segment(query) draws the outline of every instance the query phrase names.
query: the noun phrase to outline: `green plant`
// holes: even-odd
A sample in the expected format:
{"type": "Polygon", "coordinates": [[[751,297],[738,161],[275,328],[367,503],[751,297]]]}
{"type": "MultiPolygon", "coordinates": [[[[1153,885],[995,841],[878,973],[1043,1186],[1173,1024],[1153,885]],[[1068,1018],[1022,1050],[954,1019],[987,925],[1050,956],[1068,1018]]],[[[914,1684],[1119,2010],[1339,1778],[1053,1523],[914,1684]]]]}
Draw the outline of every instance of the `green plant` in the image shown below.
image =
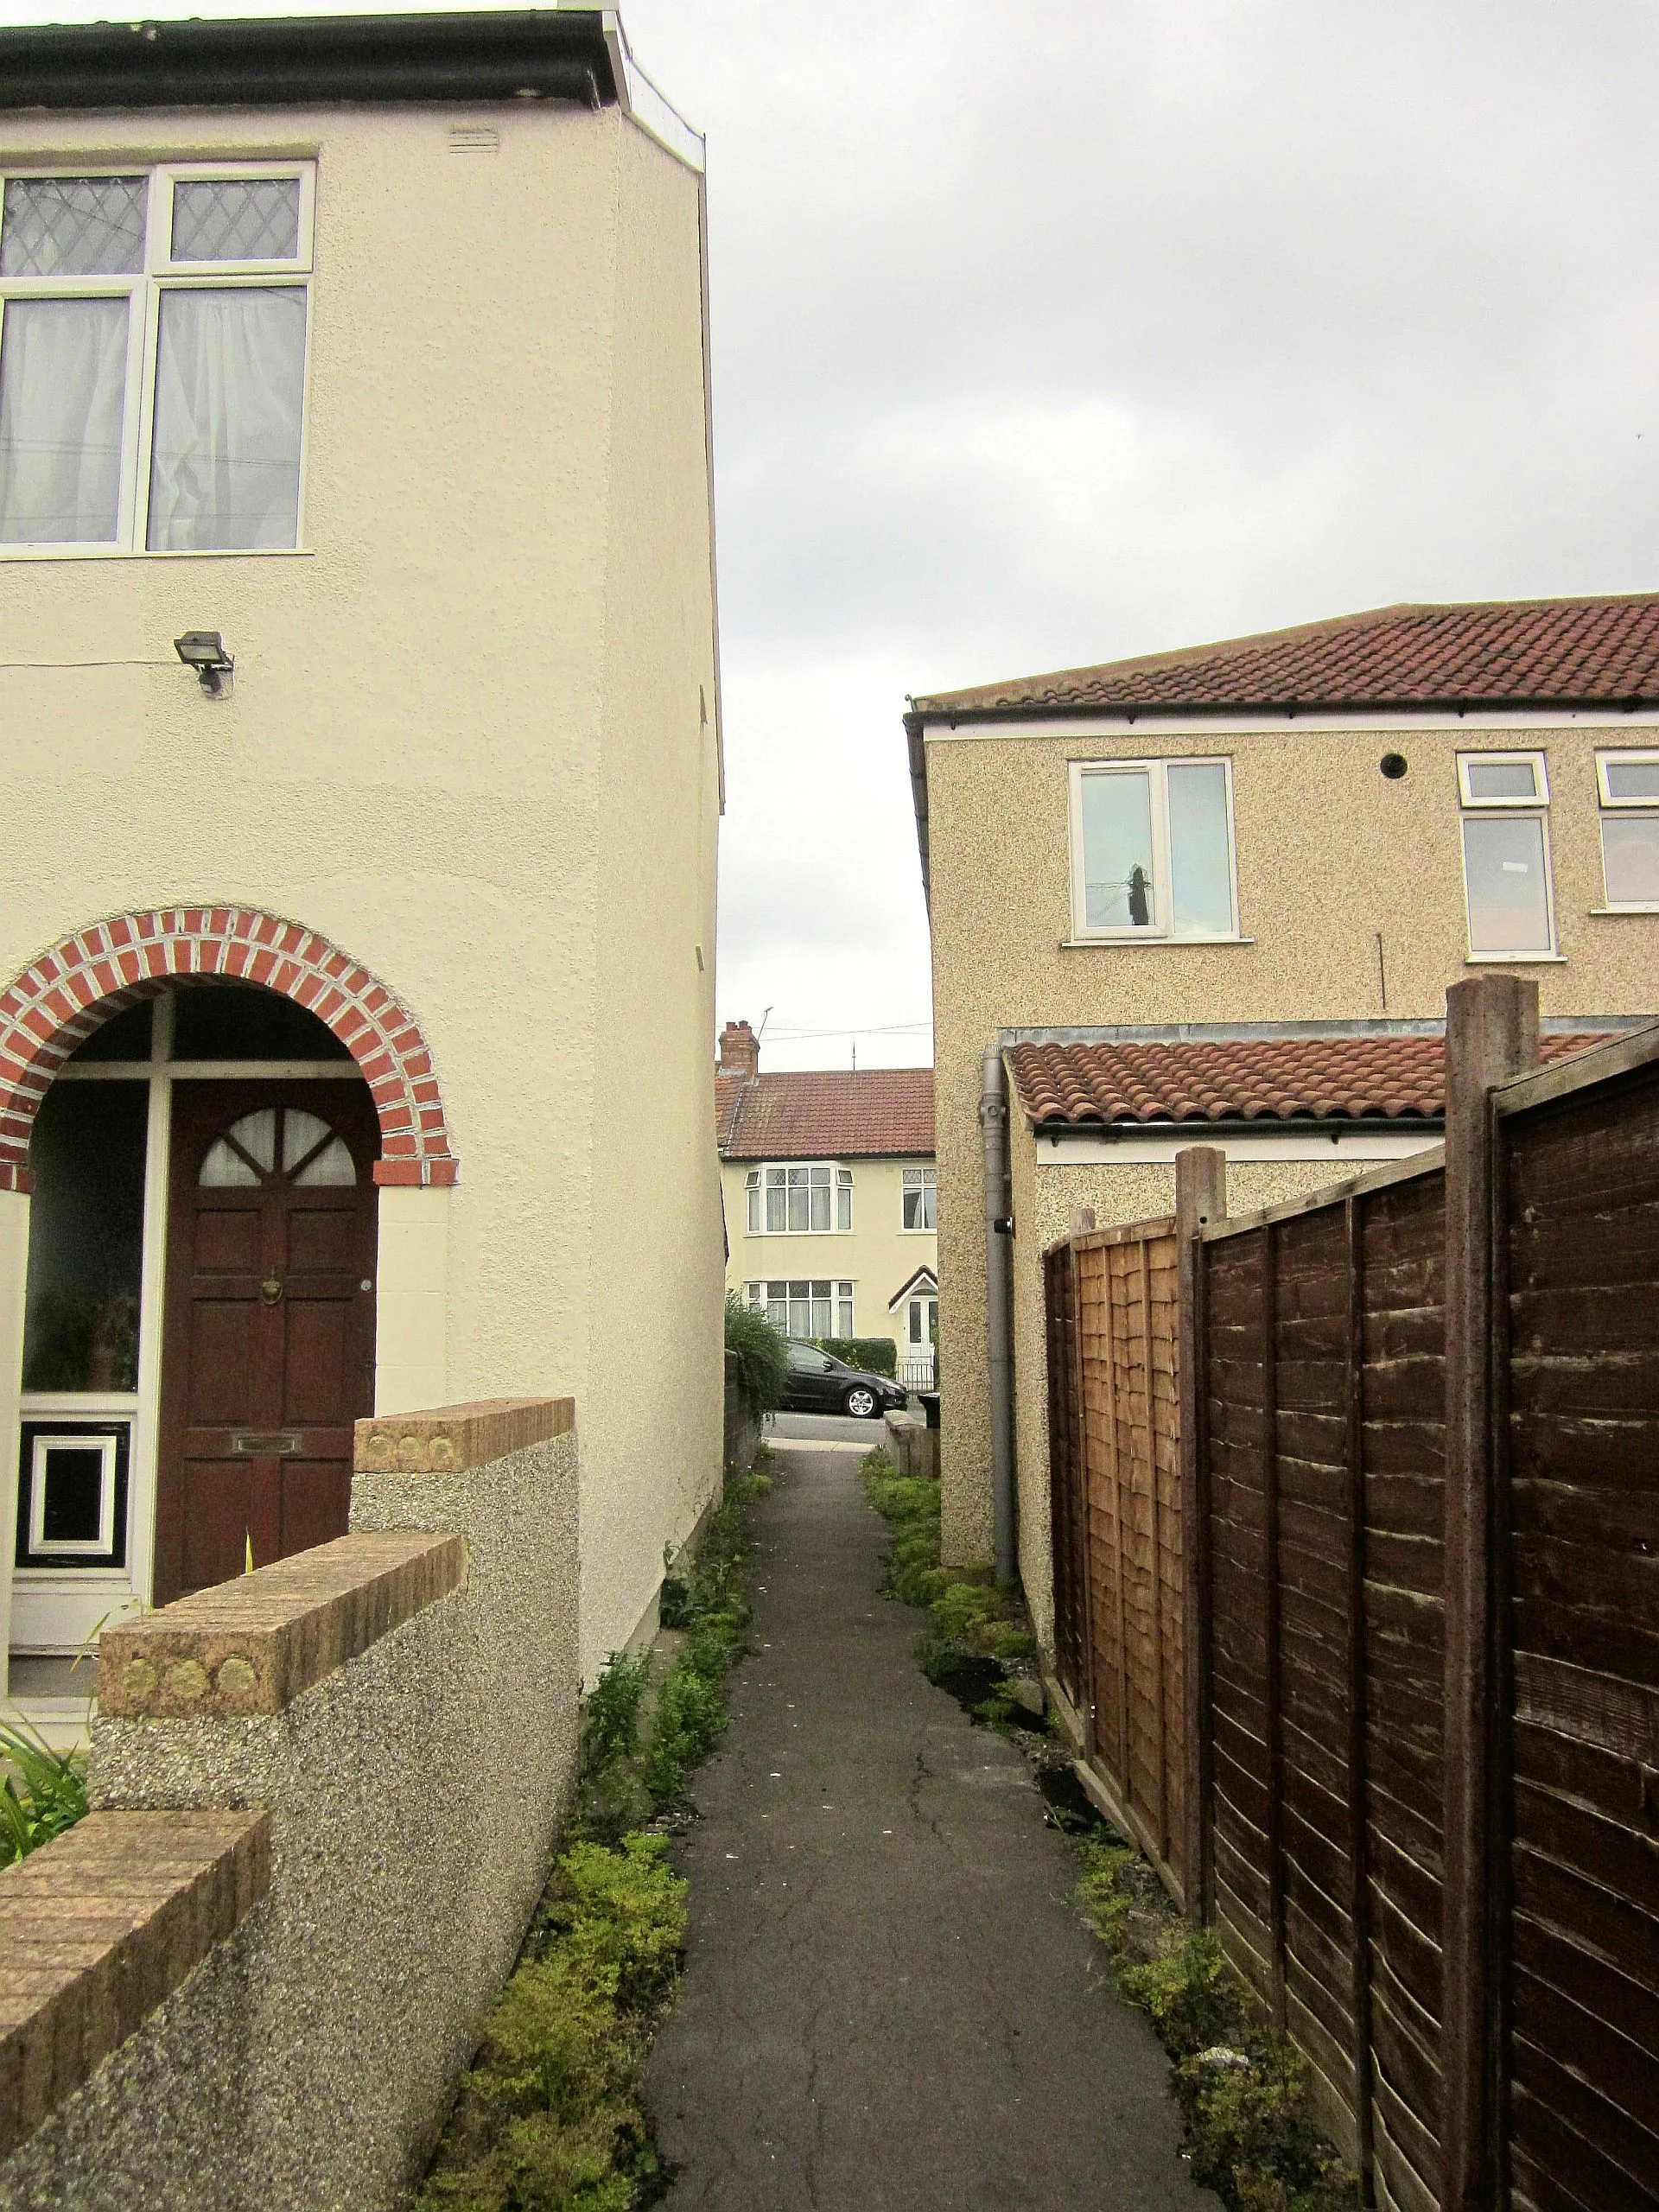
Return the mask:
{"type": "Polygon", "coordinates": [[[636,1834],[614,1850],[578,1843],[557,1859],[543,1921],[544,1948],[515,1972],[484,2022],[482,2040],[440,2152],[418,2201],[425,2212],[627,2212],[640,2181],[658,2171],[636,2081],[652,2025],[672,1988],[683,1930],[685,1883],[668,1868],[662,1839],[636,1834]]]}
{"type": "Polygon", "coordinates": [[[775,1411],[780,1404],[787,1374],[786,1338],[761,1310],[750,1306],[736,1292],[727,1293],[724,1311],[724,1339],[726,1350],[736,1356],[740,1389],[755,1415],[775,1411]]]}
{"type": "Polygon", "coordinates": [[[988,1567],[945,1567],[940,1562],[940,1489],[931,1477],[899,1477],[887,1452],[879,1448],[867,1455],[861,1468],[868,1500],[893,1526],[893,1535],[884,1567],[884,1589],[900,1602],[927,1608],[929,1618],[918,1652],[923,1669],[937,1681],[974,1659],[1012,1664],[1028,1659],[1034,1650],[1033,1640],[1016,1618],[1013,1596],[998,1586],[988,1567]]]}
{"type": "Polygon", "coordinates": [[[823,1351],[863,1372],[890,1377],[896,1376],[898,1346],[892,1338],[848,1338],[827,1337],[813,1340],[823,1351]]]}
{"type": "Polygon", "coordinates": [[[87,1810],[85,1754],[55,1751],[27,1722],[0,1722],[0,1763],[11,1769],[0,1786],[0,1866],[20,1859],[73,1826],[87,1810]]]}
{"type": "Polygon", "coordinates": [[[752,1507],[772,1486],[760,1473],[730,1485],[692,1554],[665,1558],[663,1615],[686,1639],[652,1695],[650,1660],[613,1654],[586,1698],[569,1837],[527,1937],[523,1960],[484,2022],[481,2043],[417,2202],[417,2212],[629,2212],[660,2171],[639,2093],[639,2073],[656,2022],[673,1988],[683,1932],[685,1884],[667,1866],[665,1842],[642,1824],[682,1799],[691,1770],[728,1724],[721,1687],[748,1645],[747,1578],[752,1507]]]}
{"type": "Polygon", "coordinates": [[[1177,1920],[1150,1867],[1125,1843],[1099,1840],[1087,1846],[1077,1897],[1108,1951],[1120,1995],[1143,2008],[1176,2064],[1175,2078],[1195,2180],[1215,2190],[1230,2212],[1357,2212],[1357,2182],[1311,2118],[1306,2066],[1284,2037],[1258,2023],[1213,1934],[1192,1932],[1177,1920]]]}

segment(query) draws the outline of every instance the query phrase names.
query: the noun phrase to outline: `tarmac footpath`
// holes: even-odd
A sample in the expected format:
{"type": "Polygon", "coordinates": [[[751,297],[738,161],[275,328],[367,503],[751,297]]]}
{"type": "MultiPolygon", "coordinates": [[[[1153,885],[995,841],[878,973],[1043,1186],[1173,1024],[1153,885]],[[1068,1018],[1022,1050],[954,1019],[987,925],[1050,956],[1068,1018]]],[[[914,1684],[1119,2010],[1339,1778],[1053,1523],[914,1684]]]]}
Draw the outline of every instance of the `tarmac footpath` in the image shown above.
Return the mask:
{"type": "Polygon", "coordinates": [[[664,2202],[674,2212],[1216,2212],[1217,2200],[1189,2179],[1165,2058],[1142,2016],[1110,1996],[1102,1950],[1070,1901],[1078,1863],[1044,1812],[1026,1758],[926,1681],[913,1661],[919,1616],[878,1594],[886,1527],[862,1499],[859,1447],[794,1449],[780,1439],[781,1478],[759,1511],[753,1588],[760,1652],[734,1676],[731,1729],[694,1788],[701,1815],[675,1850],[690,1885],[687,1973],[648,2062],[647,2098],[673,2178],[664,2202]]]}

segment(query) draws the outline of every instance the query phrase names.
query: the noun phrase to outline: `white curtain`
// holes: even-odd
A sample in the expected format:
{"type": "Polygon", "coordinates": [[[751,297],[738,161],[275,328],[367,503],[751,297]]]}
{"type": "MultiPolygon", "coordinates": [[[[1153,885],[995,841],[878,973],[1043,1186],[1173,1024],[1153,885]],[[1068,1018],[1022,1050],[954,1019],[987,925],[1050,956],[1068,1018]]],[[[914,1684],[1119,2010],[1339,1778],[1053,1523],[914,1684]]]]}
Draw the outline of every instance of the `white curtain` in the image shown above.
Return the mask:
{"type": "Polygon", "coordinates": [[[0,333],[0,543],[107,543],[117,535],[129,310],[124,297],[8,301],[0,333]]]}
{"type": "Polygon", "coordinates": [[[296,543],[306,299],[302,287],[167,290],[161,302],[148,534],[150,550],[224,550],[291,547],[296,543]]]}

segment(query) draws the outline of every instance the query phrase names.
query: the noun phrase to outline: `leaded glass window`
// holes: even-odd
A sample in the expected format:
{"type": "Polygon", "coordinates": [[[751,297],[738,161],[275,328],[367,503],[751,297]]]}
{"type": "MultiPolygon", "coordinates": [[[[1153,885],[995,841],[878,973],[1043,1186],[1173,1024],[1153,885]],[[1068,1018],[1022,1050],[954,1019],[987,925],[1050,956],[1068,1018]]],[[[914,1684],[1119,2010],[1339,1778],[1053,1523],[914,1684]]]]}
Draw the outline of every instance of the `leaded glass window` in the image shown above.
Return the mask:
{"type": "Polygon", "coordinates": [[[142,175],[88,178],[14,178],[7,181],[0,210],[0,276],[27,278],[140,272],[143,266],[148,178],[142,175]]]}
{"type": "Polygon", "coordinates": [[[175,551],[280,550],[298,545],[312,171],[305,163],[218,174],[194,163],[112,177],[12,175],[0,191],[0,546],[75,546],[175,551]]]}
{"type": "Polygon", "coordinates": [[[174,186],[172,257],[178,262],[238,262],[290,261],[297,255],[300,232],[300,185],[298,178],[241,178],[218,180],[181,180],[174,186]]]}

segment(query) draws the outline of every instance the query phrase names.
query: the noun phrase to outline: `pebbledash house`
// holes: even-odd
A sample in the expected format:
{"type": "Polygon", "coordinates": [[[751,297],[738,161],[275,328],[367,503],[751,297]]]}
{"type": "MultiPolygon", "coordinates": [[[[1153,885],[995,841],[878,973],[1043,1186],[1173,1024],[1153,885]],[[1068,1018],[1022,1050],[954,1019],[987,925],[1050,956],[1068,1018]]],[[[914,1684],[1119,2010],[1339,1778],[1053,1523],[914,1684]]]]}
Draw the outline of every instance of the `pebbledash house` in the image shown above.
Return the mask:
{"type": "Polygon", "coordinates": [[[613,10],[111,25],[0,31],[0,740],[11,834],[0,868],[0,1463],[14,1549],[9,1635],[11,1695],[45,1722],[85,1709],[73,1657],[105,1623],[344,1533],[358,1419],[509,1396],[575,1401],[584,1672],[652,1621],[664,1551],[696,1527],[721,1469],[721,1194],[708,1143],[719,758],[700,142],[637,70],[613,10]],[[660,1171],[640,1182],[642,1126],[660,1171]]]}

